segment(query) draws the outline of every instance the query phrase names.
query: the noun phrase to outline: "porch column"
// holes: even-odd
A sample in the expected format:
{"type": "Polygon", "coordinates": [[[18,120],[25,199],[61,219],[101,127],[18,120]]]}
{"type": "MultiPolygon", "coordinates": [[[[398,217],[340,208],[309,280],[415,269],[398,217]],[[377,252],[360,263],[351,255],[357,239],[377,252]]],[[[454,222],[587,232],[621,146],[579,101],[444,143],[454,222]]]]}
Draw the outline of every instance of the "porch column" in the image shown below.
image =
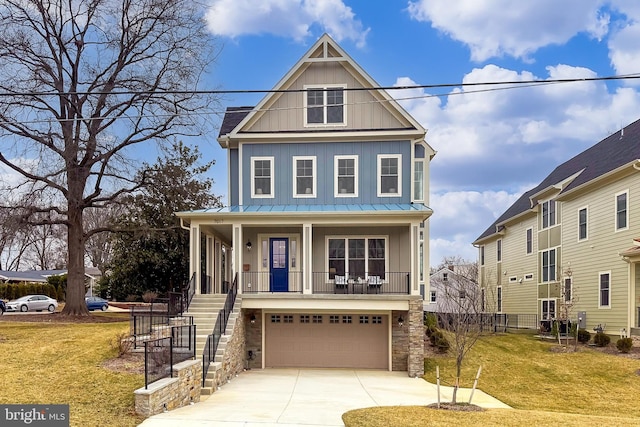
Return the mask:
{"type": "Polygon", "coordinates": [[[233,277],[237,277],[238,280],[237,283],[238,288],[237,292],[241,295],[243,286],[242,279],[242,269],[243,259],[242,252],[243,230],[241,225],[233,225],[232,245],[233,249],[233,263],[232,267],[233,277]]]}
{"type": "Polygon", "coordinates": [[[418,263],[419,243],[419,228],[418,224],[411,224],[410,230],[411,246],[411,258],[410,263],[411,267],[410,276],[410,295],[418,295],[419,293],[418,279],[419,269],[418,263]]]}
{"type": "Polygon", "coordinates": [[[303,294],[313,294],[313,263],[312,234],[312,224],[303,224],[302,251],[302,255],[303,261],[302,265],[303,273],[303,294]]]}
{"type": "Polygon", "coordinates": [[[190,242],[190,278],[195,274],[195,293],[200,295],[201,275],[201,261],[200,228],[199,224],[191,223],[190,242]]]}
{"type": "Polygon", "coordinates": [[[212,288],[216,270],[214,266],[214,260],[215,254],[213,250],[213,240],[214,240],[212,236],[206,235],[206,258],[205,277],[207,278],[206,291],[209,294],[214,292],[212,288]]]}

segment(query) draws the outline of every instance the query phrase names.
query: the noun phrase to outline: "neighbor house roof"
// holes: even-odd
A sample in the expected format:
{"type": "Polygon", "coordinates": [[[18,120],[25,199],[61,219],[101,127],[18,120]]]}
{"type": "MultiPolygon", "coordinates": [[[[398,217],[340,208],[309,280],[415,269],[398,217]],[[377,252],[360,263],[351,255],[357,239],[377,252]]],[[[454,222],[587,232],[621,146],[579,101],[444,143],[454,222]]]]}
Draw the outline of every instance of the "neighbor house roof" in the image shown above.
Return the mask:
{"type": "Polygon", "coordinates": [[[559,195],[563,195],[605,175],[621,167],[640,160],[640,120],[637,120],[555,168],[538,186],[526,192],[485,230],[477,239],[475,243],[484,239],[500,231],[500,227],[503,223],[536,207],[536,201],[531,199],[538,194],[565,181],[565,185],[561,187],[559,195]]]}
{"type": "Polygon", "coordinates": [[[33,270],[29,271],[0,271],[0,279],[6,281],[43,282],[47,282],[47,278],[50,276],[55,276],[65,274],[67,273],[67,270],[33,270]]]}

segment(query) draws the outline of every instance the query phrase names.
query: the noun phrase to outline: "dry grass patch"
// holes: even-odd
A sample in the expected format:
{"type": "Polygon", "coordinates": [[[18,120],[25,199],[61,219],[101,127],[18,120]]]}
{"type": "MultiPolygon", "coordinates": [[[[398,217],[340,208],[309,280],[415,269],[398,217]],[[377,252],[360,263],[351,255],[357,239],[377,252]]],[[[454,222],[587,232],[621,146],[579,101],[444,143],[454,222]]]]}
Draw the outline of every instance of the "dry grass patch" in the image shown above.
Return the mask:
{"type": "Polygon", "coordinates": [[[79,324],[2,322],[2,335],[4,340],[0,341],[0,362],[3,384],[0,388],[0,403],[7,404],[13,403],[70,404],[70,426],[105,425],[119,427],[135,426],[141,422],[142,418],[134,414],[134,390],[144,385],[144,375],[116,372],[104,368],[103,363],[117,355],[109,344],[114,336],[128,329],[128,323],[83,323],[79,324]]]}

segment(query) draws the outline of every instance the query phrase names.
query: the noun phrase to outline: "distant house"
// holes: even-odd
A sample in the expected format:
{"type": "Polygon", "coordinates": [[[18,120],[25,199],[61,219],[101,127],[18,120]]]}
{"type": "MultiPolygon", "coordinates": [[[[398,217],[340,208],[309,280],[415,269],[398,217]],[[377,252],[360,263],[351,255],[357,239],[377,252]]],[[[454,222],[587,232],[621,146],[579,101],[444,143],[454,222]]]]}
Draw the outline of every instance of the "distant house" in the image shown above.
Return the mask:
{"type": "MultiPolygon", "coordinates": [[[[481,294],[476,281],[477,269],[476,265],[448,265],[438,270],[430,275],[430,290],[428,294],[424,296],[424,310],[428,312],[447,313],[454,313],[458,311],[456,308],[456,300],[468,298],[479,299],[481,294]]],[[[479,311],[483,311],[481,304],[478,304],[479,311]]]]}
{"type": "MultiPolygon", "coordinates": [[[[67,269],[60,269],[58,270],[38,270],[16,271],[0,271],[0,281],[7,283],[46,283],[49,277],[67,274],[67,269]]],[[[92,296],[94,287],[102,276],[100,270],[94,267],[85,267],[85,282],[87,289],[87,296],[92,296]]]]}
{"type": "Polygon", "coordinates": [[[479,282],[484,287],[492,289],[498,312],[510,314],[536,314],[540,320],[557,318],[561,307],[571,307],[571,318],[580,322],[580,326],[591,330],[601,324],[610,334],[640,333],[640,121],[636,121],[558,166],[538,185],[524,194],[473,242],[479,249],[479,282]]]}
{"type": "Polygon", "coordinates": [[[227,282],[237,282],[242,320],[250,319],[242,339],[252,367],[315,367],[366,368],[405,371],[411,376],[423,374],[423,310],[420,286],[428,287],[428,229],[429,163],[435,152],[425,141],[425,129],[398,104],[331,38],[324,34],[255,107],[228,107],[218,138],[228,157],[230,206],[177,213],[191,233],[191,271],[198,283],[197,294],[226,293],[227,282]]]}

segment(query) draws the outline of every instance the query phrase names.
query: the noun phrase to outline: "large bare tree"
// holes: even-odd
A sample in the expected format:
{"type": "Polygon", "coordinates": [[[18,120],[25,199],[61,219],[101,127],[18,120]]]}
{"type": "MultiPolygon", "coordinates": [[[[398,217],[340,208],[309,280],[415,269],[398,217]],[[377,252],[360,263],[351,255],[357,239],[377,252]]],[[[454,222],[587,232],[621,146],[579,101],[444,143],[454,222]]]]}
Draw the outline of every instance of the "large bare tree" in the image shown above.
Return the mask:
{"type": "Polygon", "coordinates": [[[145,182],[136,181],[134,147],[141,144],[159,144],[178,135],[200,135],[208,128],[207,111],[216,101],[214,96],[196,92],[201,76],[215,58],[215,50],[205,28],[199,3],[191,0],[3,0],[0,5],[0,162],[24,179],[13,187],[5,183],[2,190],[30,194],[31,205],[17,207],[23,209],[22,221],[35,225],[58,223],[66,225],[68,284],[64,314],[87,315],[84,299],[84,278],[85,242],[94,234],[104,230],[83,228],[84,209],[105,207],[124,194],[135,191],[145,182]]]}

